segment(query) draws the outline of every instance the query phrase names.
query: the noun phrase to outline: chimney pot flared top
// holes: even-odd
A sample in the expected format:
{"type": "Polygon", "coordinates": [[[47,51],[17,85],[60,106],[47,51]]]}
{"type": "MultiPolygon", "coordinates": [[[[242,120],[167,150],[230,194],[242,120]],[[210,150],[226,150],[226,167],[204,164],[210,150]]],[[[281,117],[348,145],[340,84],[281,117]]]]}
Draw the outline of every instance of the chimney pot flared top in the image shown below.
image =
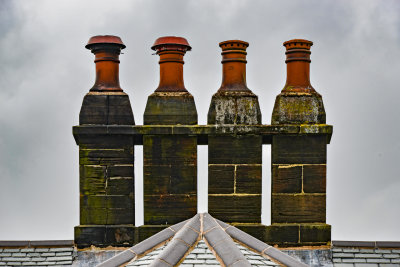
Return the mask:
{"type": "Polygon", "coordinates": [[[98,35],[90,38],[85,48],[90,49],[91,49],[93,45],[100,44],[106,44],[117,45],[121,47],[121,49],[127,48],[126,47],[120,37],[111,35],[98,35]]]}
{"type": "Polygon", "coordinates": [[[184,52],[189,51],[192,49],[188,42],[185,38],[181,37],[171,36],[165,36],[157,39],[151,48],[151,49],[156,51],[157,53],[160,52],[168,50],[174,51],[179,50],[177,51],[182,51],[184,52]]]}

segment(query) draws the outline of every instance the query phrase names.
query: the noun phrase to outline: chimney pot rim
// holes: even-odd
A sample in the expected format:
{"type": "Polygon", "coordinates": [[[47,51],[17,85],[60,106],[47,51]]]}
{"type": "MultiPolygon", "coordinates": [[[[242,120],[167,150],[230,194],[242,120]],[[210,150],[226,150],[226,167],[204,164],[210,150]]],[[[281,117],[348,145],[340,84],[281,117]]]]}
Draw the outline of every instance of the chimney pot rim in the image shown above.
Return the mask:
{"type": "Polygon", "coordinates": [[[301,48],[310,50],[310,48],[313,44],[313,42],[305,39],[293,39],[291,40],[285,41],[283,44],[283,46],[285,46],[287,50],[292,49],[301,48]]]}
{"type": "MultiPolygon", "coordinates": [[[[242,44],[244,48],[244,51],[249,45],[249,43],[248,42],[236,39],[234,40],[230,40],[224,41],[219,43],[219,45],[224,51],[224,46],[226,46],[230,44],[242,44]]],[[[236,50],[237,49],[243,50],[243,48],[233,47],[226,47],[225,50],[228,49],[236,50]]]]}
{"type": "Polygon", "coordinates": [[[156,40],[152,46],[151,49],[157,51],[161,45],[162,46],[176,45],[184,47],[187,50],[185,51],[190,51],[192,48],[186,39],[182,37],[172,36],[163,36],[165,37],[160,37],[156,39],[156,40]]]}
{"type": "Polygon", "coordinates": [[[126,48],[125,44],[124,44],[119,36],[109,35],[95,35],[97,36],[92,36],[89,40],[85,48],[90,49],[91,49],[92,45],[101,44],[119,45],[121,48],[122,49],[126,48]]]}

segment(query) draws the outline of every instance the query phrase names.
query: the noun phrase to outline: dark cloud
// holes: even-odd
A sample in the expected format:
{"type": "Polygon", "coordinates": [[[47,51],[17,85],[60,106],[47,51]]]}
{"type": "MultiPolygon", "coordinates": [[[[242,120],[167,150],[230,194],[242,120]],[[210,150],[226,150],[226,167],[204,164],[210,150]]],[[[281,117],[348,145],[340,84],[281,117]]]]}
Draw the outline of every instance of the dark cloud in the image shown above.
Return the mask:
{"type": "MultiPolygon", "coordinates": [[[[259,96],[264,123],[269,123],[275,97],[283,87],[286,74],[282,42],[294,38],[306,38],[315,42],[312,51],[311,79],[313,86],[323,95],[328,123],[334,125],[334,133],[328,152],[328,223],[333,225],[333,238],[353,240],[400,240],[397,223],[400,219],[398,211],[400,182],[397,169],[400,151],[398,114],[400,54],[400,5],[398,1],[288,1],[112,1],[2,1],[0,7],[0,148],[1,202],[0,239],[73,239],[73,226],[78,225],[78,152],[71,133],[71,126],[78,124],[78,116],[82,99],[94,81],[93,55],[83,47],[91,35],[112,34],[121,36],[127,48],[121,57],[120,78],[122,87],[130,96],[136,122],[141,125],[146,98],[158,85],[158,59],[149,48],[158,36],[177,35],[186,37],[194,49],[185,56],[185,84],[195,97],[200,123],[205,124],[211,95],[220,87],[221,73],[219,42],[230,39],[242,39],[251,43],[248,52],[247,79],[249,87],[259,96]]],[[[199,180],[206,180],[206,148],[200,147],[199,180]]],[[[264,148],[264,190],[268,193],[269,185],[268,148],[264,148]]],[[[264,196],[263,221],[268,224],[268,196],[264,196]]],[[[203,187],[201,209],[207,208],[203,187]]],[[[136,170],[140,172],[141,162],[139,157],[136,170]]]]}

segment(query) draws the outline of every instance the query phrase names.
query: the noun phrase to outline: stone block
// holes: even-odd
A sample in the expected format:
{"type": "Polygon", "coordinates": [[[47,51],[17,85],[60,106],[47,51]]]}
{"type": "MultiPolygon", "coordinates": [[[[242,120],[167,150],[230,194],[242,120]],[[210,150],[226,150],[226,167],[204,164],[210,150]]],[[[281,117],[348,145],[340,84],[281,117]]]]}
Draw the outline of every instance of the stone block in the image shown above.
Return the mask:
{"type": "Polygon", "coordinates": [[[309,243],[324,243],[328,244],[331,240],[331,226],[327,224],[301,224],[300,227],[300,242],[304,244],[309,243]]]}
{"type": "Polygon", "coordinates": [[[237,135],[235,136],[209,136],[208,141],[208,158],[209,164],[262,164],[262,140],[261,136],[255,135],[237,135]]]}
{"type": "Polygon", "coordinates": [[[197,214],[197,195],[194,194],[190,195],[186,195],[182,194],[178,195],[170,195],[166,194],[164,195],[144,195],[144,223],[147,224],[157,225],[158,224],[175,224],[190,218],[197,214]]]}
{"type": "Polygon", "coordinates": [[[134,181],[133,177],[113,177],[108,179],[107,180],[107,186],[105,189],[106,194],[109,195],[118,195],[131,196],[131,201],[128,201],[134,203],[133,197],[134,193],[134,181]]]}
{"type": "Polygon", "coordinates": [[[235,185],[235,189],[236,193],[251,194],[261,194],[262,188],[262,166],[257,164],[255,165],[237,165],[236,168],[235,185]]]}
{"type": "Polygon", "coordinates": [[[79,165],[107,165],[132,164],[134,156],[133,148],[126,148],[104,149],[85,149],[80,147],[79,152],[79,165]]]}
{"type": "Polygon", "coordinates": [[[326,165],[304,165],[303,168],[303,189],[304,193],[326,193],[326,165]]]}
{"type": "Polygon", "coordinates": [[[121,95],[93,94],[89,93],[84,97],[79,117],[80,125],[90,124],[103,125],[134,125],[134,120],[132,111],[128,95],[121,93],[121,95]]]}
{"type": "Polygon", "coordinates": [[[148,98],[144,114],[144,125],[172,125],[177,124],[190,125],[197,124],[197,112],[193,96],[187,92],[156,92],[151,95],[148,98]]]}
{"type": "Polygon", "coordinates": [[[261,195],[212,195],[208,194],[208,212],[214,217],[222,221],[230,223],[232,222],[251,223],[261,223],[261,195]]]}
{"type": "Polygon", "coordinates": [[[280,93],[276,98],[272,116],[272,124],[308,124],[306,123],[315,124],[326,124],[326,116],[323,103],[322,98],[318,93],[302,94],[290,94],[280,93]]]}
{"type": "Polygon", "coordinates": [[[250,92],[241,93],[231,92],[224,95],[217,92],[212,98],[208,114],[208,124],[238,124],[247,125],[261,124],[261,114],[257,96],[250,92]]]}
{"type": "Polygon", "coordinates": [[[302,165],[272,165],[272,193],[302,193],[302,165]]]}
{"type": "Polygon", "coordinates": [[[299,244],[299,231],[300,229],[298,224],[273,224],[266,227],[265,238],[266,243],[270,245],[279,244],[277,245],[284,246],[289,246],[299,244]]]}
{"type": "Polygon", "coordinates": [[[234,165],[213,164],[208,166],[208,194],[229,194],[234,193],[234,185],[235,169],[234,165]]]}
{"type": "Polygon", "coordinates": [[[106,227],[103,225],[96,225],[98,226],[92,225],[94,226],[77,226],[74,228],[75,244],[76,244],[78,248],[89,247],[92,245],[97,246],[101,246],[105,245],[106,227]]]}
{"type": "Polygon", "coordinates": [[[272,137],[272,164],[326,164],[326,148],[327,140],[326,135],[314,135],[310,136],[292,135],[277,135],[272,137]]]}
{"type": "Polygon", "coordinates": [[[106,233],[105,244],[108,244],[114,246],[132,246],[135,242],[135,234],[137,230],[136,229],[133,225],[129,226],[125,225],[107,225],[106,229],[106,233]]]}
{"type": "Polygon", "coordinates": [[[275,194],[273,193],[271,197],[271,223],[325,223],[326,219],[326,194],[275,194]]]}
{"type": "Polygon", "coordinates": [[[197,190],[197,165],[145,165],[143,168],[144,195],[161,194],[196,194],[197,190]]]}
{"type": "Polygon", "coordinates": [[[197,165],[197,138],[195,137],[180,135],[182,136],[162,135],[147,135],[143,137],[143,150],[144,166],[163,165],[197,165]]]}

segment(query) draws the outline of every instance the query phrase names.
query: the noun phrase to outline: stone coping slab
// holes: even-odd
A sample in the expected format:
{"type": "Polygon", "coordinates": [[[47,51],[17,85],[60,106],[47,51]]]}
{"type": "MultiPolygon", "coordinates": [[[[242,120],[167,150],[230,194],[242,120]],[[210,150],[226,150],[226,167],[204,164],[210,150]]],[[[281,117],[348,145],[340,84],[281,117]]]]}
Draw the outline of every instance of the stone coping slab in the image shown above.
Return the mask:
{"type": "Polygon", "coordinates": [[[79,143],[79,135],[133,135],[135,140],[135,144],[142,145],[142,135],[197,135],[199,144],[208,144],[208,135],[242,135],[246,134],[263,135],[263,144],[270,144],[273,135],[291,134],[298,135],[327,135],[327,142],[329,144],[333,130],[333,125],[319,124],[309,125],[306,124],[302,125],[132,125],[93,125],[73,126],[73,134],[78,145],[79,143]]]}

